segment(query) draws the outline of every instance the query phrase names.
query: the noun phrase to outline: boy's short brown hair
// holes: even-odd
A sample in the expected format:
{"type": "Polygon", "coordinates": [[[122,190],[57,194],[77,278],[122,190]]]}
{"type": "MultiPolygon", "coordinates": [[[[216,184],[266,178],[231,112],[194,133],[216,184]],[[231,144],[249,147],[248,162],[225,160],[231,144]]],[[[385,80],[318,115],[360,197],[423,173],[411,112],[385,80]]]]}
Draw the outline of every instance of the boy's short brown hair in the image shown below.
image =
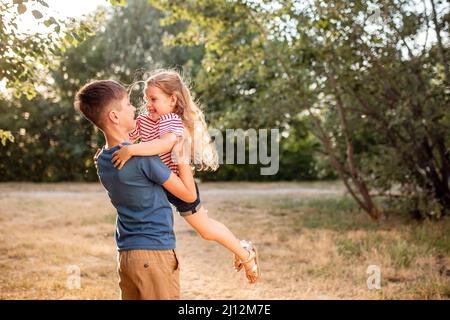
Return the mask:
{"type": "Polygon", "coordinates": [[[82,114],[95,125],[101,129],[104,129],[104,121],[107,109],[111,102],[122,99],[127,93],[126,89],[119,83],[113,80],[96,80],[86,84],[76,93],[74,105],[77,110],[81,111],[82,114]]]}

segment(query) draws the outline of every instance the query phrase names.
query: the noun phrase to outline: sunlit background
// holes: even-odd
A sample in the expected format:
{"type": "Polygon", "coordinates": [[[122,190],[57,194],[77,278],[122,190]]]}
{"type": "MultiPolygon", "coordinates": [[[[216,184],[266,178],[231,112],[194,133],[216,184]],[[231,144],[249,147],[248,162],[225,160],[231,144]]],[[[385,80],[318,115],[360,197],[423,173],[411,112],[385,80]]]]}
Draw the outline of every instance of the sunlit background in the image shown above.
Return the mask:
{"type": "MultiPolygon", "coordinates": [[[[46,2],[49,6],[47,13],[58,19],[64,19],[73,17],[78,19],[85,15],[93,12],[100,6],[109,6],[110,2],[107,0],[82,0],[72,1],[50,0],[46,0],[46,2]]],[[[44,26],[33,17],[32,10],[40,5],[31,3],[27,3],[28,8],[27,12],[20,16],[20,22],[19,26],[21,31],[29,33],[36,32],[48,32],[49,29],[44,26]]]]}
{"type": "MultiPolygon", "coordinates": [[[[92,155],[105,144],[103,135],[73,108],[74,96],[82,85],[93,79],[114,79],[126,85],[146,78],[147,71],[162,67],[173,67],[185,76],[196,99],[203,105],[207,124],[222,133],[229,129],[249,133],[264,129],[279,129],[279,171],[273,175],[260,175],[262,163],[222,164],[216,172],[196,172],[202,199],[208,206],[208,215],[224,223],[241,238],[251,240],[259,246],[264,280],[255,289],[245,285],[243,274],[232,272],[230,252],[202,239],[180,218],[175,220],[182,264],[182,295],[189,299],[340,299],[450,299],[450,291],[450,41],[450,9],[448,1],[432,0],[285,0],[183,1],[145,0],[113,1],[99,0],[47,1],[48,8],[26,0],[0,1],[1,9],[8,3],[10,11],[0,11],[2,22],[17,15],[18,24],[0,25],[0,89],[0,299],[117,298],[114,233],[116,214],[99,182],[92,155]],[[81,271],[81,288],[72,291],[66,286],[67,266],[78,266],[81,271]],[[367,288],[367,270],[381,270],[381,288],[367,288]],[[54,16],[59,23],[46,20],[54,16]]],[[[132,101],[138,107],[141,92],[138,86],[132,101]]],[[[228,140],[235,151],[234,136],[228,140]]]]}

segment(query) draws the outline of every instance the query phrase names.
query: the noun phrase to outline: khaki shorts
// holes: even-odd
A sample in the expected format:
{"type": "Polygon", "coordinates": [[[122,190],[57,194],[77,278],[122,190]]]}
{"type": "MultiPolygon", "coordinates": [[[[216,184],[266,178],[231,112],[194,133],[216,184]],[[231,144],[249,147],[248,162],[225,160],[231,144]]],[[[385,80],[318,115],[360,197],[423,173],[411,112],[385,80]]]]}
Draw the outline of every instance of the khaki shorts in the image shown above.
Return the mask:
{"type": "Polygon", "coordinates": [[[126,300],[173,300],[180,299],[179,275],[180,271],[179,262],[175,250],[129,250],[125,251],[119,251],[118,256],[118,264],[119,284],[121,295],[121,299],[126,300]]]}

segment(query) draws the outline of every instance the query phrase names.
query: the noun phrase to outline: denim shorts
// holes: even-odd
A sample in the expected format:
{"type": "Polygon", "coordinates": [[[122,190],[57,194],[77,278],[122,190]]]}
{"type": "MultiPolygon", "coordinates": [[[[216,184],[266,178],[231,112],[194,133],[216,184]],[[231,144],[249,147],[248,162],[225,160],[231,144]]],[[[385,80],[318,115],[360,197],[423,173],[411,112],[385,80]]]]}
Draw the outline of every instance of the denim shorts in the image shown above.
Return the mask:
{"type": "Polygon", "coordinates": [[[166,190],[164,189],[166,192],[167,197],[170,203],[175,206],[178,212],[181,216],[187,216],[193,214],[197,212],[201,206],[199,191],[197,184],[198,183],[195,183],[197,198],[194,202],[190,203],[184,201],[178,198],[166,190]]]}

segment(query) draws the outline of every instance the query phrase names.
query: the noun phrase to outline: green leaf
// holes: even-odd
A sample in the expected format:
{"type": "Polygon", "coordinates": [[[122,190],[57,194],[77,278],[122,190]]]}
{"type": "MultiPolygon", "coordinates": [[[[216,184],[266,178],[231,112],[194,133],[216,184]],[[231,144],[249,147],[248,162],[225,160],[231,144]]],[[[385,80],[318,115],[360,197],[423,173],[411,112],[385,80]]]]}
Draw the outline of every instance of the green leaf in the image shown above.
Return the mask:
{"type": "Polygon", "coordinates": [[[74,37],[70,34],[66,34],[64,38],[65,41],[69,44],[73,44],[74,40],[75,41],[74,37]]]}
{"type": "Polygon", "coordinates": [[[0,137],[2,145],[5,146],[7,141],[14,142],[14,137],[11,133],[10,131],[5,131],[2,129],[0,129],[0,137]]]}
{"type": "Polygon", "coordinates": [[[80,42],[83,41],[83,37],[82,35],[77,33],[78,32],[72,32],[71,34],[76,40],[80,42]]]}
{"type": "Polygon", "coordinates": [[[49,8],[49,6],[46,2],[42,0],[38,0],[39,3],[44,6],[48,8],[49,8]]]}
{"type": "Polygon", "coordinates": [[[57,49],[53,48],[54,47],[50,47],[48,48],[50,52],[56,56],[58,55],[58,53],[57,49]]]}
{"type": "Polygon", "coordinates": [[[43,16],[41,12],[37,10],[33,10],[32,13],[36,20],[37,19],[41,19],[43,16]]]}
{"type": "Polygon", "coordinates": [[[54,19],[52,18],[45,20],[44,23],[45,26],[48,27],[55,23],[54,19]]]}
{"type": "Polygon", "coordinates": [[[115,6],[125,6],[127,3],[127,1],[125,0],[110,0],[110,3],[115,6]]]}
{"type": "Polygon", "coordinates": [[[22,14],[26,12],[27,8],[24,4],[20,3],[17,8],[17,12],[20,14],[22,14]]]}
{"type": "Polygon", "coordinates": [[[377,43],[382,43],[382,39],[378,37],[372,37],[372,39],[371,39],[373,43],[379,44],[377,43]]]}

